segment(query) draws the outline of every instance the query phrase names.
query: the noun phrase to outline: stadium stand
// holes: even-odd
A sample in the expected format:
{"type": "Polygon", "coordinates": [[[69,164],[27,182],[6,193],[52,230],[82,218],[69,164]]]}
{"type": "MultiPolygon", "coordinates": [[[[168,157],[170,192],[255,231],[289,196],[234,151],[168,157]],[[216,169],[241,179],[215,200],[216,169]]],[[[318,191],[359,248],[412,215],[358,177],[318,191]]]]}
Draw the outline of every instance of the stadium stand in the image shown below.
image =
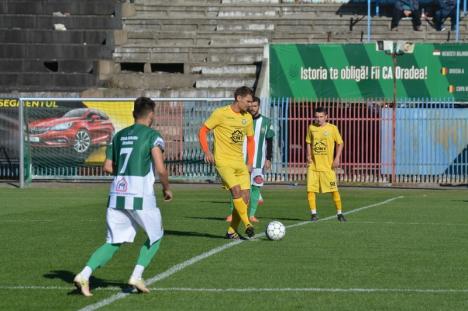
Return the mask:
{"type": "MultiPolygon", "coordinates": [[[[4,44],[0,51],[1,82],[3,90],[40,91],[84,91],[81,96],[106,97],[129,97],[141,95],[160,97],[229,97],[235,87],[241,85],[256,86],[262,66],[264,45],[268,43],[278,43],[367,42],[367,13],[366,2],[316,3],[309,1],[272,0],[147,0],[119,1],[115,0],[95,1],[21,0],[17,1],[3,0],[1,8],[0,31],[4,44]],[[54,24],[63,24],[67,31],[53,30],[54,24]],[[53,16],[54,12],[64,14],[69,16],[53,16]]],[[[455,36],[452,31],[436,32],[429,20],[423,19],[422,32],[413,32],[410,19],[403,19],[400,23],[398,33],[389,31],[392,5],[381,4],[381,16],[372,17],[372,40],[409,40],[423,42],[454,42],[455,36]]],[[[463,19],[460,24],[461,42],[466,41],[466,23],[463,19]]]]}
{"type": "MultiPolygon", "coordinates": [[[[194,97],[229,96],[237,85],[256,86],[263,57],[263,46],[268,43],[365,42],[367,26],[366,7],[365,3],[302,3],[274,0],[218,0],[190,1],[136,0],[130,5],[134,8],[132,16],[123,17],[123,37],[120,46],[115,47],[114,60],[119,71],[113,75],[111,84],[116,87],[137,88],[142,87],[154,90],[150,95],[166,97],[174,96],[194,97]]],[[[412,32],[411,20],[402,20],[399,33],[389,31],[392,5],[383,5],[381,11],[384,16],[373,18],[373,40],[388,40],[407,39],[419,41],[434,42],[454,41],[454,33],[437,33],[427,20],[423,20],[423,32],[412,32]]],[[[462,20],[462,41],[466,38],[465,24],[462,20]]]]}
{"type": "Polygon", "coordinates": [[[2,44],[0,51],[0,84],[3,92],[13,91],[46,92],[63,91],[67,92],[78,91],[99,85],[98,76],[99,60],[112,60],[113,44],[113,29],[121,29],[120,3],[115,0],[104,0],[98,1],[84,0],[80,1],[64,0],[2,0],[0,4],[0,36],[2,44]]]}

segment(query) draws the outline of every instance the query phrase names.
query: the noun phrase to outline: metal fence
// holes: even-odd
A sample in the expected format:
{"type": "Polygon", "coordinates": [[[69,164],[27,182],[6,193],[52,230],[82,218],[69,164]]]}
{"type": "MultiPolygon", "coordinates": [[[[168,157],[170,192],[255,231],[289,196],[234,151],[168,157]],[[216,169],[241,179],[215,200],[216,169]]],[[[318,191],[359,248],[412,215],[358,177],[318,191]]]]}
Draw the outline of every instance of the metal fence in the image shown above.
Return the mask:
{"type": "MultiPolygon", "coordinates": [[[[316,107],[322,106],[327,110],[330,122],[338,127],[344,140],[341,169],[337,170],[338,179],[342,182],[367,183],[468,183],[468,105],[441,100],[410,100],[398,102],[395,108],[390,102],[380,100],[348,101],[334,99],[315,101],[291,99],[280,99],[262,100],[262,114],[271,117],[275,132],[272,170],[266,174],[267,181],[274,183],[281,182],[303,182],[306,177],[306,162],[305,141],[306,131],[313,118],[313,112],[316,107]]],[[[198,130],[214,109],[230,102],[230,99],[157,99],[155,127],[160,131],[166,142],[165,158],[171,178],[191,182],[215,180],[216,174],[213,167],[204,163],[198,140],[198,130]]],[[[101,171],[100,163],[75,163],[61,164],[57,161],[49,161],[47,165],[39,164],[34,158],[34,148],[32,148],[32,179],[99,179],[110,178],[101,171]]],[[[122,103],[121,98],[115,105],[122,103]]]]}
{"type": "MultiPolygon", "coordinates": [[[[394,108],[391,102],[376,100],[356,101],[350,102],[339,100],[306,101],[283,99],[271,102],[272,116],[277,126],[279,158],[275,159],[274,172],[281,172],[280,180],[295,181],[305,181],[306,166],[305,138],[307,126],[312,120],[314,107],[322,106],[328,111],[329,122],[335,124],[340,129],[344,142],[344,148],[341,161],[341,169],[337,171],[339,180],[344,182],[379,183],[468,183],[468,106],[443,100],[433,101],[419,99],[399,102],[394,108]]],[[[269,179],[277,180],[278,176],[272,172],[269,179]]]]}

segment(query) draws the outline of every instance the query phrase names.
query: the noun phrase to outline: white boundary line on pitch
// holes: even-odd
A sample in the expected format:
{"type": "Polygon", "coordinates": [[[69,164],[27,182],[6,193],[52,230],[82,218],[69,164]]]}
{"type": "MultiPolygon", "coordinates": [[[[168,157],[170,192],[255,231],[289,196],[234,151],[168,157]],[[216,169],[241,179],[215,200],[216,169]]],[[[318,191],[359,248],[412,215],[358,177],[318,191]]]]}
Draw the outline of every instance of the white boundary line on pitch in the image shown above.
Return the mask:
{"type": "MultiPolygon", "coordinates": [[[[163,272],[156,275],[146,281],[147,286],[167,278],[176,273],[190,266],[211,256],[244,242],[246,240],[236,240],[210,250],[176,265],[163,272]]],[[[93,311],[126,297],[131,294],[129,293],[120,292],[110,297],[89,305],[79,310],[80,311],[93,311]]],[[[348,211],[342,214],[351,214],[370,208],[386,204],[398,199],[404,198],[402,196],[397,196],[383,201],[362,207],[348,211]]],[[[287,228],[291,228],[305,225],[311,223],[309,220],[291,225],[285,227],[287,228]]],[[[336,216],[334,215],[318,220],[323,221],[335,218],[336,216]]],[[[254,237],[260,237],[265,235],[264,233],[260,233],[254,237]]]]}
{"type": "Polygon", "coordinates": [[[432,223],[430,222],[426,223],[418,222],[406,222],[408,223],[402,222],[387,222],[389,221],[383,222],[362,221],[354,221],[349,224],[368,224],[389,225],[411,225],[434,226],[468,226],[468,224],[460,223],[459,224],[453,223],[432,223]]]}
{"type": "MultiPolygon", "coordinates": [[[[10,220],[0,220],[0,224],[5,223],[20,223],[39,222],[50,222],[63,221],[60,219],[33,219],[29,220],[25,219],[19,219],[17,220],[14,219],[10,220]]],[[[84,219],[75,221],[76,222],[96,222],[101,220],[93,219],[84,219]]]]}
{"type": "MultiPolygon", "coordinates": [[[[237,292],[342,292],[346,293],[353,292],[363,292],[368,293],[381,292],[386,293],[390,292],[405,293],[426,293],[430,294],[439,293],[468,293],[468,289],[422,289],[414,288],[416,289],[408,288],[179,288],[175,287],[167,288],[150,287],[151,291],[166,292],[201,292],[214,293],[237,292]]],[[[0,286],[0,290],[72,290],[76,287],[44,286],[0,286]]],[[[95,290],[104,291],[119,291],[122,289],[118,287],[107,287],[105,288],[98,288],[95,290]]]]}

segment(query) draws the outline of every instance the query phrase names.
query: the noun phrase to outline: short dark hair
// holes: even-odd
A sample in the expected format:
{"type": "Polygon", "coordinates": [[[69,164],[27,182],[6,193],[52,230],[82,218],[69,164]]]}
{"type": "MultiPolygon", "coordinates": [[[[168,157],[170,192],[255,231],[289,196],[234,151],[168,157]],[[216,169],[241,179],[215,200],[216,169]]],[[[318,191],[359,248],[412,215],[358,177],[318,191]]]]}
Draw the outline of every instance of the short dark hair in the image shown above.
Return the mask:
{"type": "Polygon", "coordinates": [[[314,110],[314,114],[317,113],[325,113],[327,116],[327,112],[324,107],[318,107],[314,110]]]}
{"type": "Polygon", "coordinates": [[[260,98],[256,96],[253,97],[253,102],[257,102],[259,105],[260,107],[261,102],[260,98]]]}
{"type": "Polygon", "coordinates": [[[135,119],[138,119],[146,117],[149,113],[153,112],[155,107],[155,102],[151,99],[147,97],[138,97],[134,102],[134,106],[133,115],[135,119]]]}
{"type": "Polygon", "coordinates": [[[248,95],[254,96],[254,93],[252,89],[246,86],[242,86],[242,87],[237,88],[234,93],[234,100],[236,101],[238,96],[244,97],[248,95]]]}

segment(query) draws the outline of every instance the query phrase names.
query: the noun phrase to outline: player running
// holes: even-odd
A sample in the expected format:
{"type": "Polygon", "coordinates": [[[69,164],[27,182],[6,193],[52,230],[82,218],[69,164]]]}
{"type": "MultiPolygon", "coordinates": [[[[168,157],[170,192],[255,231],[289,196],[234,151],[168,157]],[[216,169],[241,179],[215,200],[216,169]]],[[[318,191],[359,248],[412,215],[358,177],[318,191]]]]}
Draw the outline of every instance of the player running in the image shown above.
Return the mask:
{"type": "Polygon", "coordinates": [[[128,283],[139,291],[145,293],[149,292],[142,277],[144,270],[158,251],[163,234],[162,220],[154,192],[155,175],[154,168],[158,174],[162,185],[164,201],[171,201],[172,195],[168,180],[168,175],[163,160],[164,142],[159,132],[151,128],[153,122],[155,103],[150,98],[140,97],[135,100],[133,114],[135,122],[132,126],[123,129],[116,134],[106,151],[106,158],[103,169],[114,176],[110,189],[106,219],[107,225],[107,241],[92,254],[82,271],[74,277],[74,283],[84,296],[92,296],[89,285],[89,278],[96,269],[105,265],[125,242],[133,243],[138,226],[144,230],[148,238],[140,250],[136,265],[128,283]]]}

